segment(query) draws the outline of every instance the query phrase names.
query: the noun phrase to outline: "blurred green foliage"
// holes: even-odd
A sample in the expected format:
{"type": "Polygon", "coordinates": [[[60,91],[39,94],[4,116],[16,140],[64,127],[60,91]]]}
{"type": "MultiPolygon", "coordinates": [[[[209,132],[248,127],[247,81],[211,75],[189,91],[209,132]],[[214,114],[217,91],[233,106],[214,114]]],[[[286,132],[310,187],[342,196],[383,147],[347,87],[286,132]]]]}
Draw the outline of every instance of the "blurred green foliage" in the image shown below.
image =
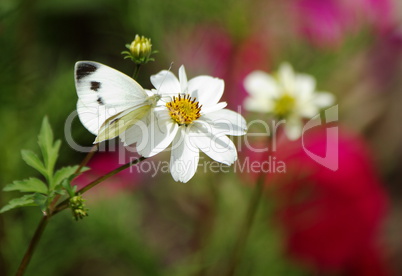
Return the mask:
{"type": "MultiPolygon", "coordinates": [[[[173,1],[155,0],[69,0],[1,0],[0,6],[0,143],[2,158],[0,165],[0,188],[15,180],[39,175],[25,165],[20,157],[21,149],[36,149],[36,137],[42,118],[47,115],[57,138],[65,137],[65,120],[75,109],[77,98],[74,85],[73,68],[77,60],[93,60],[106,64],[130,75],[134,69],[133,64],[123,58],[120,54],[137,33],[151,38],[156,60],[141,68],[139,82],[145,87],[150,87],[149,76],[163,69],[167,69],[172,61],[167,44],[179,45],[186,42],[173,35],[184,30],[191,35],[197,25],[207,24],[226,30],[237,47],[245,37],[253,33],[251,29],[256,17],[264,15],[263,9],[256,15],[256,8],[262,1],[222,0],[177,0],[173,1]]],[[[168,174],[144,181],[135,190],[101,197],[88,195],[89,217],[76,223],[69,212],[64,212],[51,220],[25,275],[221,275],[225,271],[228,257],[243,221],[243,217],[252,189],[234,174],[218,175],[201,174],[188,184],[175,183],[168,174]]],[[[265,199],[262,203],[236,275],[307,275],[304,268],[284,258],[280,230],[271,220],[273,203],[265,199]]],[[[302,42],[285,44],[289,46],[285,51],[276,40],[272,46],[272,64],[278,63],[283,58],[317,76],[319,80],[329,83],[339,81],[331,78],[332,73],[348,67],[348,63],[357,48],[371,43],[369,33],[348,39],[341,52],[322,51],[318,57],[316,49],[302,42]]],[[[41,215],[37,209],[28,208],[10,212],[0,216],[0,275],[12,275],[17,268],[41,215]]],[[[71,149],[63,138],[58,167],[78,164],[85,155],[71,149]]],[[[72,126],[72,135],[78,144],[90,146],[94,137],[75,119],[72,126]]],[[[0,206],[4,205],[14,194],[0,192],[0,206]]],[[[344,80],[333,92],[341,91],[348,80],[344,80]]]]}

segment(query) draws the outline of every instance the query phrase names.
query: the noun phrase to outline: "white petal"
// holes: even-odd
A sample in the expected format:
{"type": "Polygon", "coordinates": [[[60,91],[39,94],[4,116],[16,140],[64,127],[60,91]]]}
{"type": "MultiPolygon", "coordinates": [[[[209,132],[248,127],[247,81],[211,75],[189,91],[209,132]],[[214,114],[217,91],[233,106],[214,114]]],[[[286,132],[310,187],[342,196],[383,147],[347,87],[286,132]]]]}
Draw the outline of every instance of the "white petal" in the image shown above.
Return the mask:
{"type": "Polygon", "coordinates": [[[235,146],[231,140],[227,136],[222,133],[217,135],[215,135],[200,128],[196,125],[191,127],[191,139],[194,144],[202,151],[214,160],[224,164],[229,165],[233,164],[237,159],[237,152],[235,146]]]}
{"type": "Polygon", "coordinates": [[[307,118],[311,118],[318,114],[319,113],[319,109],[314,103],[310,101],[300,105],[299,109],[298,107],[298,112],[300,116],[307,118]]]}
{"type": "Polygon", "coordinates": [[[295,74],[292,67],[289,63],[282,63],[279,68],[278,73],[278,77],[281,84],[287,93],[289,93],[293,94],[295,86],[295,74]]]}
{"type": "Polygon", "coordinates": [[[119,135],[119,137],[124,144],[124,146],[127,146],[138,142],[143,134],[148,132],[148,124],[145,122],[149,121],[149,120],[151,113],[145,118],[144,118],[138,122],[133,126],[127,129],[126,131],[119,135]]]}
{"type": "Polygon", "coordinates": [[[200,114],[206,114],[220,110],[226,107],[227,105],[227,103],[225,102],[220,102],[220,103],[208,106],[203,106],[202,105],[200,114]]]}
{"type": "Polygon", "coordinates": [[[177,132],[178,126],[170,120],[161,120],[157,118],[158,117],[154,115],[150,118],[146,132],[143,131],[137,142],[137,150],[141,155],[145,157],[149,157],[153,156],[162,151],[171,143],[177,132]]]}
{"type": "Polygon", "coordinates": [[[138,153],[145,157],[151,157],[167,148],[172,141],[177,131],[178,126],[170,120],[161,120],[152,112],[147,121],[141,120],[143,121],[138,122],[135,126],[128,129],[121,138],[124,143],[127,144],[137,143],[137,149],[138,153]]]}
{"type": "Polygon", "coordinates": [[[188,83],[186,74],[185,69],[183,64],[179,69],[179,79],[181,88],[181,92],[183,93],[187,93],[188,83]]]}
{"type": "Polygon", "coordinates": [[[188,81],[188,92],[192,98],[196,98],[199,103],[205,107],[208,107],[217,104],[221,98],[224,90],[224,81],[220,79],[207,76],[199,76],[192,79],[188,81]]]}
{"type": "Polygon", "coordinates": [[[316,105],[320,108],[324,108],[333,105],[335,102],[335,97],[333,94],[326,92],[320,92],[315,94],[313,100],[316,105]]]}
{"type": "Polygon", "coordinates": [[[254,96],[258,98],[267,98],[278,97],[279,93],[278,86],[276,80],[270,75],[262,71],[254,71],[247,76],[244,81],[244,86],[250,95],[254,96]]]}
{"type": "Polygon", "coordinates": [[[310,99],[311,95],[314,93],[316,85],[316,81],[315,80],[312,76],[305,74],[297,74],[295,78],[295,82],[296,90],[294,95],[298,98],[303,101],[304,100],[310,99]]]}
{"type": "Polygon", "coordinates": [[[170,164],[170,169],[172,176],[174,180],[186,183],[188,181],[193,177],[197,169],[199,160],[199,150],[190,143],[189,136],[185,133],[186,131],[184,127],[181,127],[173,140],[171,157],[170,164]]]}
{"type": "Polygon", "coordinates": [[[290,140],[296,140],[301,137],[302,131],[302,122],[300,118],[291,118],[286,121],[285,130],[285,132],[287,136],[290,140]]]}
{"type": "Polygon", "coordinates": [[[155,75],[152,75],[150,79],[152,84],[156,89],[158,94],[167,95],[176,95],[181,92],[181,87],[179,81],[173,73],[169,71],[165,70],[164,70],[155,75]]]}
{"type": "Polygon", "coordinates": [[[273,101],[270,99],[263,99],[255,97],[247,97],[243,103],[246,110],[254,112],[258,112],[267,113],[272,111],[274,107],[273,101]]]}
{"type": "Polygon", "coordinates": [[[223,109],[218,111],[206,114],[200,117],[199,121],[204,121],[215,129],[211,132],[218,133],[222,133],[227,135],[231,135],[238,136],[246,134],[247,128],[247,124],[245,119],[238,113],[227,109],[223,109]]]}

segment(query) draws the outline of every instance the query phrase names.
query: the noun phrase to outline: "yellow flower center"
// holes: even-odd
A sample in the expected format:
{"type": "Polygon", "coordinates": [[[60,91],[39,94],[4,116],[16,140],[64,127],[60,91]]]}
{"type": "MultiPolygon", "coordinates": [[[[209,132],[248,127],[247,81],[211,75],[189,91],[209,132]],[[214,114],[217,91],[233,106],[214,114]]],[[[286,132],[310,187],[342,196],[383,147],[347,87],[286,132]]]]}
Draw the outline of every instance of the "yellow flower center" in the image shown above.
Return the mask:
{"type": "Polygon", "coordinates": [[[180,125],[188,125],[201,116],[200,112],[201,110],[201,105],[197,102],[195,98],[193,100],[188,94],[183,97],[179,95],[178,97],[173,97],[173,101],[167,103],[166,106],[172,119],[180,125]]]}
{"type": "Polygon", "coordinates": [[[295,98],[288,94],[284,94],[283,96],[279,98],[275,101],[274,112],[275,115],[282,118],[287,116],[292,112],[295,107],[296,102],[295,99],[295,98]]]}

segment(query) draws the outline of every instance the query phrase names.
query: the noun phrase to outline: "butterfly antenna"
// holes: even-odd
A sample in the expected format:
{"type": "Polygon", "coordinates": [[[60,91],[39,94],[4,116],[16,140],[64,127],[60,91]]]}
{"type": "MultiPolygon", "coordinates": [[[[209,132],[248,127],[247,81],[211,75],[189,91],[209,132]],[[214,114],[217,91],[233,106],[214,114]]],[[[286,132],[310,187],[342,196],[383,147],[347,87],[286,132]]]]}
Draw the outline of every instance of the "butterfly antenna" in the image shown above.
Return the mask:
{"type": "Polygon", "coordinates": [[[173,60],[170,64],[168,71],[172,71],[171,70],[174,63],[173,60]]]}
{"type": "MultiPolygon", "coordinates": [[[[170,72],[174,63],[173,60],[170,64],[170,65],[167,71],[170,72]]],[[[167,74],[165,74],[165,76],[163,80],[162,81],[161,85],[158,87],[161,87],[166,79],[167,74]]],[[[159,92],[159,89],[156,91],[159,92]]]]}
{"type": "MultiPolygon", "coordinates": [[[[159,130],[163,133],[164,133],[160,127],[159,120],[158,116],[156,116],[156,122],[159,130]]],[[[168,67],[168,72],[170,72],[174,63],[173,60],[170,64],[169,69],[168,67]]],[[[164,78],[160,87],[162,86],[165,80],[167,75],[165,75],[165,78],[164,78]]],[[[162,97],[161,96],[161,100],[164,101],[162,97]]],[[[159,90],[156,91],[159,92],[159,90]]]]}
{"type": "MultiPolygon", "coordinates": [[[[167,71],[170,72],[173,66],[174,62],[172,61],[170,64],[170,65],[167,71]]],[[[163,84],[166,78],[167,75],[167,73],[162,81],[161,85],[159,86],[160,88],[163,84]]],[[[159,88],[157,91],[157,94],[159,94],[159,88]]],[[[161,96],[161,100],[164,101],[162,97],[161,96]]]]}

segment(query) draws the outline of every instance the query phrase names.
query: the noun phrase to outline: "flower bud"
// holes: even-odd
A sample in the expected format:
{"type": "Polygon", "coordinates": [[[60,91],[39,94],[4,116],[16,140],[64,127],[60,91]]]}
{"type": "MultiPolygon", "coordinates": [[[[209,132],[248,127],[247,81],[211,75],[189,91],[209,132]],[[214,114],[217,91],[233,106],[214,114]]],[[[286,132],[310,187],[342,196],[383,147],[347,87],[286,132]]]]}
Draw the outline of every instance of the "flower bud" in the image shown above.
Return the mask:
{"type": "Polygon", "coordinates": [[[137,34],[131,44],[127,44],[126,47],[129,51],[125,51],[121,53],[126,55],[125,58],[129,58],[133,60],[135,63],[140,64],[144,64],[154,59],[150,58],[151,54],[153,54],[152,49],[151,39],[149,39],[143,36],[140,36],[137,34]]]}
{"type": "Polygon", "coordinates": [[[87,214],[88,209],[86,208],[84,202],[86,201],[81,197],[83,196],[75,196],[69,199],[69,205],[72,211],[73,215],[76,220],[84,218],[86,216],[88,216],[88,212],[87,214]]]}

